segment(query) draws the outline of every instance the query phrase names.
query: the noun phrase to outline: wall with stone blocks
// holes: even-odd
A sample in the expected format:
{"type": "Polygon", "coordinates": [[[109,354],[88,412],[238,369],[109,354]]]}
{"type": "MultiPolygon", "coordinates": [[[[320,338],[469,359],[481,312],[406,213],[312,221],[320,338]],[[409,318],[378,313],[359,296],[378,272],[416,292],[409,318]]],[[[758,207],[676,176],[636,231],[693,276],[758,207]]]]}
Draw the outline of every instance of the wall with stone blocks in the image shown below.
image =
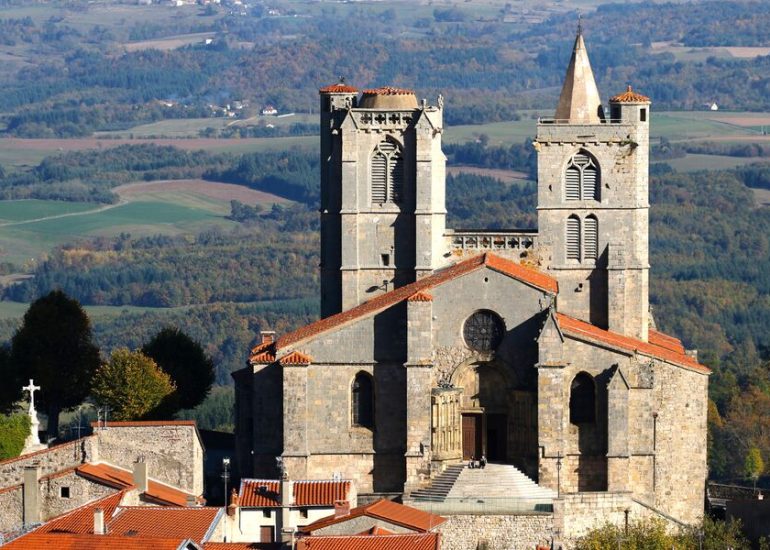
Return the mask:
{"type": "Polygon", "coordinates": [[[9,487],[23,483],[23,471],[26,466],[39,465],[41,477],[78,465],[85,461],[93,460],[93,437],[90,436],[54,447],[0,462],[0,487],[9,487]]]}
{"type": "Polygon", "coordinates": [[[77,475],[73,470],[64,475],[54,476],[40,480],[40,490],[42,507],[41,516],[46,520],[62,514],[100,498],[116,493],[115,489],[90,481],[77,475]],[[65,487],[69,489],[69,497],[62,497],[61,489],[65,487]]]}
{"type": "MultiPolygon", "coordinates": [[[[618,525],[623,525],[625,521],[625,511],[632,509],[631,493],[607,493],[597,492],[591,493],[565,494],[554,500],[554,526],[558,539],[569,541],[583,536],[590,530],[601,526],[607,523],[618,525]]],[[[636,519],[629,516],[629,521],[636,519]]]]}
{"type": "Polygon", "coordinates": [[[553,516],[549,514],[536,515],[459,515],[447,516],[447,521],[439,526],[436,530],[441,534],[441,550],[475,550],[485,543],[487,550],[532,550],[538,545],[549,546],[552,536],[553,516]]]}
{"type": "Polygon", "coordinates": [[[195,426],[170,424],[159,426],[125,426],[97,428],[93,436],[98,446],[94,460],[113,464],[130,470],[134,462],[141,458],[147,463],[149,477],[197,495],[203,493],[203,450],[195,426]]]}
{"type": "Polygon", "coordinates": [[[0,532],[8,532],[17,529],[22,525],[23,519],[23,490],[20,485],[19,487],[13,487],[0,491],[0,532]]]}

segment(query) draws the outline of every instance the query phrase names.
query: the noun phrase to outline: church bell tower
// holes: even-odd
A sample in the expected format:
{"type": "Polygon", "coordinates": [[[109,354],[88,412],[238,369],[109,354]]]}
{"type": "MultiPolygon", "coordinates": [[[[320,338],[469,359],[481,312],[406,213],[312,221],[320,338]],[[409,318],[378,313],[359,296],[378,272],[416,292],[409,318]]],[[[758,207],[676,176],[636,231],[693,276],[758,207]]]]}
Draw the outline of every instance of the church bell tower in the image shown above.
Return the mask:
{"type": "Polygon", "coordinates": [[[359,95],[357,89],[341,83],[320,89],[321,109],[321,316],[325,317],[351,308],[378,295],[409,283],[430,273],[444,262],[445,202],[444,184],[445,158],[441,149],[442,117],[442,100],[436,107],[418,103],[415,94],[409,90],[387,87],[365,90],[359,95]]]}
{"type": "Polygon", "coordinates": [[[559,280],[559,310],[578,318],[619,333],[647,341],[649,320],[648,199],[649,130],[650,100],[630,89],[610,99],[610,112],[608,117],[602,106],[582,34],[579,29],[554,119],[540,119],[534,145],[538,153],[538,222],[540,255],[545,265],[559,280]]]}

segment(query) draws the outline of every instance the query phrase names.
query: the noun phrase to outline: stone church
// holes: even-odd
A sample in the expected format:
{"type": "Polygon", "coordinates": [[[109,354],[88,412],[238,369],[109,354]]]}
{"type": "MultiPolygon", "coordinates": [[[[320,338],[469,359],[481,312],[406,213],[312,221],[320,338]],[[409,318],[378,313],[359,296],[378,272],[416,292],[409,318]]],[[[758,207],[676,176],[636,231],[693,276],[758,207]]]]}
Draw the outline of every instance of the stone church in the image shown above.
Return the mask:
{"type": "Polygon", "coordinates": [[[432,106],[408,90],[386,87],[361,91],[342,83],[320,89],[321,157],[321,320],[278,337],[266,332],[251,353],[248,367],[236,372],[237,455],[243,476],[275,476],[278,456],[293,479],[342,477],[356,481],[359,493],[410,493],[425,486],[447,466],[485,454],[489,461],[515,465],[541,485],[563,493],[590,492],[625,493],[654,510],[684,522],[695,522],[702,516],[706,468],[707,369],[677,339],[657,331],[649,312],[648,184],[650,100],[630,88],[602,105],[582,36],[578,33],[554,118],[538,120],[533,144],[538,156],[538,231],[451,230],[445,227],[445,157],[441,148],[443,97],[432,106]]]}

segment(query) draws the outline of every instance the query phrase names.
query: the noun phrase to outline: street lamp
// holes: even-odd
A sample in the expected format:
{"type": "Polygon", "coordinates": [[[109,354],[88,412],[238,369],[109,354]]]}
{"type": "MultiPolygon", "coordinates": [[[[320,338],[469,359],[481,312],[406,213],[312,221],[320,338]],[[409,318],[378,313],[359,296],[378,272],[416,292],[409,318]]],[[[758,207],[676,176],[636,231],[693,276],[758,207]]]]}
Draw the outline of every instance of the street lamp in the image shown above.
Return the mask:
{"type": "Polygon", "coordinates": [[[224,483],[223,505],[226,509],[228,504],[227,497],[228,483],[230,475],[229,470],[231,462],[230,457],[224,457],[222,460],[222,465],[223,471],[221,475],[224,483]]]}

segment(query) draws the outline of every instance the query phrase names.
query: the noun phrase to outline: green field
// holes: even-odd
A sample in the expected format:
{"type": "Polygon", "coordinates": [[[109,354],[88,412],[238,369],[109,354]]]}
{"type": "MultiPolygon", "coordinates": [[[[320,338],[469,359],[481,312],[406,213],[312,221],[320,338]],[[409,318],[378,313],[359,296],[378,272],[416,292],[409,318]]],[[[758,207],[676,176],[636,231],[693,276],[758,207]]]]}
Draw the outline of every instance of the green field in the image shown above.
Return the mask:
{"type": "Polygon", "coordinates": [[[58,215],[78,213],[94,209],[95,205],[91,203],[83,203],[67,202],[48,200],[14,200],[10,201],[0,201],[0,227],[8,223],[26,221],[58,215]]]}
{"type": "MultiPolygon", "coordinates": [[[[125,313],[144,313],[149,312],[166,313],[170,313],[187,309],[193,306],[185,306],[174,308],[161,308],[130,306],[83,306],[90,318],[94,319],[105,318],[113,318],[125,313]]],[[[20,319],[29,307],[28,303],[5,301],[0,301],[0,320],[15,319],[20,319]]]]}
{"type": "Polygon", "coordinates": [[[669,165],[677,171],[686,172],[692,172],[704,170],[724,170],[731,169],[753,163],[766,161],[766,159],[759,157],[736,157],[716,155],[688,154],[683,157],[669,160],[661,161],[669,165]]]}

